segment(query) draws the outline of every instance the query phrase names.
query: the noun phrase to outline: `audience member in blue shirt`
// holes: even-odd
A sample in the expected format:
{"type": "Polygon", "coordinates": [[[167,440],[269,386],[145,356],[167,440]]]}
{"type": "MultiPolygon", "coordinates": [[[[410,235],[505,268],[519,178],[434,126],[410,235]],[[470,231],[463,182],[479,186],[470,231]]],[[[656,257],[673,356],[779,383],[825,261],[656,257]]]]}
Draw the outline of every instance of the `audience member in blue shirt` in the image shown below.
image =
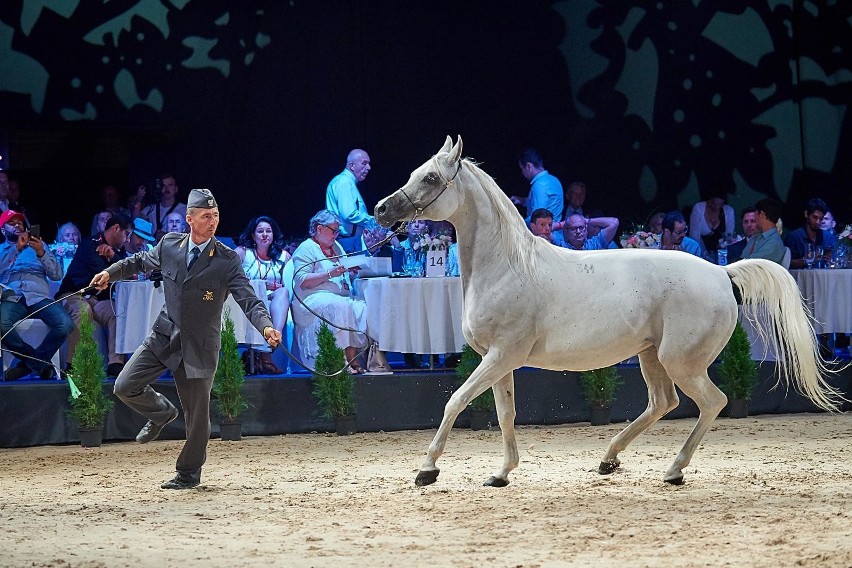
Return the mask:
{"type": "Polygon", "coordinates": [[[531,220],[529,227],[533,234],[546,240],[551,243],[554,243],[553,222],[553,214],[548,210],[544,208],[540,208],[533,211],[531,216],[531,220]]]}
{"type": "Polygon", "coordinates": [[[563,231],[564,243],[556,243],[566,248],[577,250],[599,250],[608,248],[614,238],[619,225],[618,219],[613,217],[602,217],[587,219],[581,215],[575,214],[567,218],[563,231]],[[588,237],[588,229],[590,225],[600,229],[594,237],[588,237]]]}
{"type": "Polygon", "coordinates": [[[783,265],[783,261],[786,254],[786,249],[777,230],[777,223],[782,211],[782,207],[780,203],[770,198],[766,198],[759,201],[755,206],[757,213],[757,234],[749,235],[741,258],[751,258],[766,259],[783,265]]]}
{"type": "Polygon", "coordinates": [[[806,204],[804,215],[806,222],[804,226],[789,233],[786,237],[784,242],[791,251],[790,269],[801,268],[805,266],[804,257],[809,243],[816,247],[823,247],[824,252],[830,251],[836,245],[836,238],[834,234],[821,228],[822,221],[829,208],[822,199],[812,198],[806,204]]]}
{"type": "Polygon", "coordinates": [[[526,206],[526,223],[531,223],[532,213],[538,209],[548,209],[557,221],[562,220],[564,200],[564,194],[561,182],[544,168],[542,158],[539,152],[532,147],[519,154],[518,165],[524,178],[531,182],[531,187],[528,197],[524,198],[512,196],[513,203],[526,206]]]}
{"type": "Polygon", "coordinates": [[[678,211],[671,211],[664,216],[662,224],[662,232],[660,244],[660,249],[667,250],[680,250],[701,257],[701,246],[697,241],[687,236],[688,228],[686,221],[682,213],[678,211]]]}

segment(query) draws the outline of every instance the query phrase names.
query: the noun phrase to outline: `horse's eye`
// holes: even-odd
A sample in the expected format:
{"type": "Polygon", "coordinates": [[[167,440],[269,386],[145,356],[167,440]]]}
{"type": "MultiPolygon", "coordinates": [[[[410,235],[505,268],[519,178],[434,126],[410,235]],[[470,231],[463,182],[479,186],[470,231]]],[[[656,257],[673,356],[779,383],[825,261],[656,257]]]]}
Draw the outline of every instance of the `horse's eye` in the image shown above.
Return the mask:
{"type": "Polygon", "coordinates": [[[438,179],[438,177],[434,172],[430,172],[425,176],[424,181],[429,184],[433,184],[437,183],[438,179]]]}

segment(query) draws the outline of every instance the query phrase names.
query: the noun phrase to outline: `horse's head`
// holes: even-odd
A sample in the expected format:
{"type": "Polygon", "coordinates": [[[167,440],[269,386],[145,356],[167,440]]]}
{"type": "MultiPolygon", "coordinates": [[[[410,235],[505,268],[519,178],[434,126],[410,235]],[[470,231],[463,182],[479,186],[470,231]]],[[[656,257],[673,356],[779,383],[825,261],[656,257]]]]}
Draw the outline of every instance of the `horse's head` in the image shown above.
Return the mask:
{"type": "Polygon", "coordinates": [[[459,135],[457,143],[453,146],[452,139],[448,136],[444,145],[435,156],[412,172],[407,184],[377,204],[374,211],[375,216],[380,224],[387,227],[397,222],[411,220],[415,218],[434,220],[447,220],[459,205],[459,195],[454,186],[458,174],[462,166],[462,140],[459,135]]]}

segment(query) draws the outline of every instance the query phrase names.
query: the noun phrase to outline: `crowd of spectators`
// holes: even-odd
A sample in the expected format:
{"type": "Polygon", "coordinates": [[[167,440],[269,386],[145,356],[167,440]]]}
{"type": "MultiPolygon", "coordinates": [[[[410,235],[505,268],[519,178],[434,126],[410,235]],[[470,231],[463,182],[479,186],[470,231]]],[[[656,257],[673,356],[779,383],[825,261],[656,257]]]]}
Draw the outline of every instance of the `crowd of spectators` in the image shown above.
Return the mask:
{"type": "MultiPolygon", "coordinates": [[[[0,284],[3,290],[0,318],[5,345],[24,356],[5,373],[8,381],[32,373],[44,379],[55,375],[46,363],[66,340],[69,362],[79,341],[78,324],[84,312],[107,330],[107,374],[115,377],[125,364],[125,356],[115,351],[116,322],[109,290],[82,296],[70,296],[59,306],[43,309],[36,314],[49,329],[41,345],[30,346],[14,331],[15,324],[59,297],[86,287],[94,275],[125,256],[151,249],[166,233],[186,233],[186,205],[181,202],[177,178],[168,172],[160,176],[153,188],[139,187],[126,202],[115,185],[105,185],[100,192],[101,208],[93,214],[86,236],[70,221],[58,227],[54,244],[45,244],[28,209],[20,201],[20,187],[0,170],[0,230],[5,239],[0,250],[0,284]],[[50,280],[58,284],[50,292],[50,280]]],[[[291,312],[302,354],[308,362],[316,356],[316,333],[321,317],[336,323],[335,338],[346,353],[352,372],[389,370],[385,356],[373,345],[371,360],[357,356],[369,348],[365,304],[352,293],[357,270],[348,268],[339,260],[346,252],[391,257],[394,272],[403,269],[405,255],[433,236],[443,235],[449,242],[445,274],[459,276],[457,246],[452,240],[452,225],[417,220],[407,225],[407,234],[397,236],[382,228],[371,215],[357,186],[367,178],[372,166],[368,152],[354,148],[347,156],[344,169],[327,184],[324,206],[309,221],[307,239],[286,242],[281,228],[271,216],[262,215],[252,218],[234,244],[248,279],[265,281],[268,303],[275,328],[284,333],[291,312]]],[[[612,248],[653,248],[682,251],[720,264],[750,258],[765,258],[794,269],[829,260],[838,243],[835,217],[821,198],[810,199],[803,208],[803,225],[782,235],[781,204],[769,197],[741,210],[740,227],[736,227],[734,208],[727,204],[728,191],[717,187],[686,211],[660,211],[651,213],[643,225],[619,232],[620,219],[587,208],[587,184],[576,180],[565,185],[546,169],[541,153],[530,147],[519,154],[517,162],[522,177],[530,183],[527,196],[510,196],[532,233],[558,247],[573,250],[596,250],[612,248]]],[[[260,347],[249,355],[248,366],[263,374],[281,374],[268,348],[260,347]]]]}

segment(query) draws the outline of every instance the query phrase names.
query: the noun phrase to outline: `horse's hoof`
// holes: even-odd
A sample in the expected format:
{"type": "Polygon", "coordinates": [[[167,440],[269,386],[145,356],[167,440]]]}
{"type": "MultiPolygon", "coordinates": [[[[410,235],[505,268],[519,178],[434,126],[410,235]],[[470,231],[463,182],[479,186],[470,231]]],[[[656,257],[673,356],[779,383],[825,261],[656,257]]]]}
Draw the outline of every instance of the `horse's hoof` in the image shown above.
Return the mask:
{"type": "Polygon", "coordinates": [[[601,475],[607,475],[613,473],[620,465],[620,461],[617,459],[606,461],[602,461],[599,466],[598,473],[601,475]]]}
{"type": "Polygon", "coordinates": [[[668,479],[664,479],[665,482],[670,484],[673,485],[679,486],[684,484],[684,479],[683,474],[679,476],[674,478],[668,479]]]}
{"type": "Polygon", "coordinates": [[[420,470],[417,475],[415,481],[415,486],[425,486],[430,485],[436,482],[440,469],[435,469],[433,470],[420,470]]]}
{"type": "Polygon", "coordinates": [[[500,487],[504,487],[508,485],[509,481],[505,479],[493,476],[491,476],[482,486],[500,487]]]}

